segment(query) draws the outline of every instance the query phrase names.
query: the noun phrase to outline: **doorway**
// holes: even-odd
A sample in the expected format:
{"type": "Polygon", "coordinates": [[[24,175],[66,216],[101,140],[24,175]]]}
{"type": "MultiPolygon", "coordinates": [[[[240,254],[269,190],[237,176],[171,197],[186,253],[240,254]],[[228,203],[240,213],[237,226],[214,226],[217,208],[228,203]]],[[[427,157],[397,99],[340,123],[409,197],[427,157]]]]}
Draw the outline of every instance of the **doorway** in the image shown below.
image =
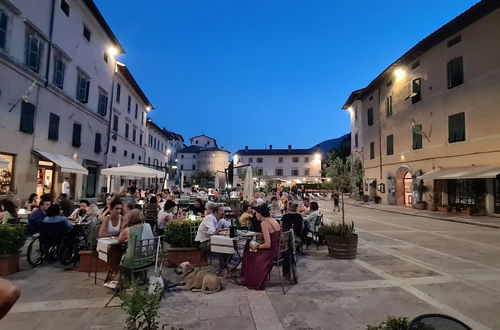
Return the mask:
{"type": "Polygon", "coordinates": [[[406,166],[401,166],[396,172],[396,186],[395,184],[396,205],[403,206],[411,207],[413,202],[413,190],[411,169],[406,166]]]}
{"type": "Polygon", "coordinates": [[[96,197],[96,190],[98,174],[98,168],[89,166],[87,169],[88,169],[87,182],[86,187],[86,191],[85,196],[88,198],[92,198],[96,197]]]}
{"type": "Polygon", "coordinates": [[[494,181],[494,213],[499,214],[500,214],[500,175],[497,175],[494,181]]]}
{"type": "Polygon", "coordinates": [[[54,176],[54,165],[52,162],[44,161],[38,161],[37,172],[37,184],[36,193],[40,196],[44,194],[52,194],[53,190],[54,176]]]}

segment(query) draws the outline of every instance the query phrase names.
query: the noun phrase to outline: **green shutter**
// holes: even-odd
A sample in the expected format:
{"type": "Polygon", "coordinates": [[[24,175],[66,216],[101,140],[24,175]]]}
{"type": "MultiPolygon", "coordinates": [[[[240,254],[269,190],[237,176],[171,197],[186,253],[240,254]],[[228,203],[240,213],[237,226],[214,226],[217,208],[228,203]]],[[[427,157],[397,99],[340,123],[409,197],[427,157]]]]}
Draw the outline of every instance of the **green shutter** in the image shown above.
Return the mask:
{"type": "Polygon", "coordinates": [[[32,134],[34,131],[34,123],[35,105],[28,102],[23,101],[21,107],[20,131],[23,132],[32,134]]]}
{"type": "Polygon", "coordinates": [[[1,11],[0,12],[0,48],[5,49],[7,30],[7,15],[1,11]]]}
{"type": "Polygon", "coordinates": [[[55,114],[51,113],[50,112],[49,123],[48,139],[51,140],[56,141],[58,140],[59,122],[59,116],[55,114]]]}
{"type": "Polygon", "coordinates": [[[81,130],[82,126],[80,124],[74,123],[73,128],[73,132],[72,145],[75,147],[80,147],[81,145],[81,130]]]}

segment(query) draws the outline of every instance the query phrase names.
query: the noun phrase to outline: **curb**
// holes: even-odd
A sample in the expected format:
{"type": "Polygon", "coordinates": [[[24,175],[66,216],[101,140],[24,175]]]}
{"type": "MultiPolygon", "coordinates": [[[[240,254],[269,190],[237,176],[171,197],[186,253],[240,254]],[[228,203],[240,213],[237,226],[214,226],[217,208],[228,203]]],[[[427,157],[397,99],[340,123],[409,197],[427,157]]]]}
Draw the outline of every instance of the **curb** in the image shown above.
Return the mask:
{"type": "Polygon", "coordinates": [[[459,223],[477,226],[485,227],[489,228],[500,229],[500,225],[487,224],[474,222],[465,220],[446,218],[424,214],[415,214],[410,212],[406,212],[397,210],[392,210],[380,209],[375,207],[371,207],[370,205],[357,204],[345,202],[347,204],[357,207],[367,208],[382,211],[400,214],[410,215],[411,216],[422,217],[432,219],[443,221],[459,223]]]}

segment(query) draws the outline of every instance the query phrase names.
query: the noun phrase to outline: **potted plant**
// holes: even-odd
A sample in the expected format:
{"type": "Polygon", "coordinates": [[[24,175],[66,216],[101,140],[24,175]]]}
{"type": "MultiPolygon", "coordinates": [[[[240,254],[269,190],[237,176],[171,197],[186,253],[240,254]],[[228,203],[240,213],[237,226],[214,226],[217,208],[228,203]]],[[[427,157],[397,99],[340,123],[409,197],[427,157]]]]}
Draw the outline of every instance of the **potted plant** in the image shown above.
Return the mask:
{"type": "Polygon", "coordinates": [[[19,225],[5,224],[0,226],[0,276],[5,276],[17,272],[19,269],[19,259],[20,249],[24,246],[26,239],[26,225],[19,225]]]}
{"type": "Polygon", "coordinates": [[[195,246],[194,239],[196,235],[197,229],[201,222],[201,220],[177,220],[166,223],[164,239],[170,246],[165,250],[165,255],[167,262],[167,267],[177,267],[181,262],[188,261],[194,266],[207,265],[207,260],[206,251],[204,251],[195,246]]]}
{"type": "Polygon", "coordinates": [[[345,259],[352,259],[356,257],[357,250],[358,236],[355,232],[354,223],[346,224],[345,220],[344,201],[344,193],[356,190],[362,180],[363,174],[362,169],[353,165],[352,155],[344,160],[338,157],[332,160],[331,157],[327,162],[327,166],[325,170],[327,176],[331,177],[333,187],[337,190],[341,192],[342,223],[323,226],[319,229],[320,235],[324,237],[327,243],[330,257],[345,259]]]}

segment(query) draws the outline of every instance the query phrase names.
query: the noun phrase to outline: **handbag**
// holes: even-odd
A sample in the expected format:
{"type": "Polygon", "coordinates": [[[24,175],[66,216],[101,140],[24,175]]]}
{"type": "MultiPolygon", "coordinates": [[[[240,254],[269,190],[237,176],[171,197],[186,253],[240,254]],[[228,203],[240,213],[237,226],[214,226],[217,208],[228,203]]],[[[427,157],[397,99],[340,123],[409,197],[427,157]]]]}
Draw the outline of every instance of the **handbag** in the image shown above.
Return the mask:
{"type": "Polygon", "coordinates": [[[159,266],[159,255],[161,243],[161,237],[158,237],[158,242],[156,252],[155,263],[154,274],[149,276],[149,294],[152,295],[159,289],[161,293],[161,297],[162,295],[163,297],[164,285],[163,279],[161,275],[161,271],[163,264],[163,259],[160,264],[159,266]]]}

